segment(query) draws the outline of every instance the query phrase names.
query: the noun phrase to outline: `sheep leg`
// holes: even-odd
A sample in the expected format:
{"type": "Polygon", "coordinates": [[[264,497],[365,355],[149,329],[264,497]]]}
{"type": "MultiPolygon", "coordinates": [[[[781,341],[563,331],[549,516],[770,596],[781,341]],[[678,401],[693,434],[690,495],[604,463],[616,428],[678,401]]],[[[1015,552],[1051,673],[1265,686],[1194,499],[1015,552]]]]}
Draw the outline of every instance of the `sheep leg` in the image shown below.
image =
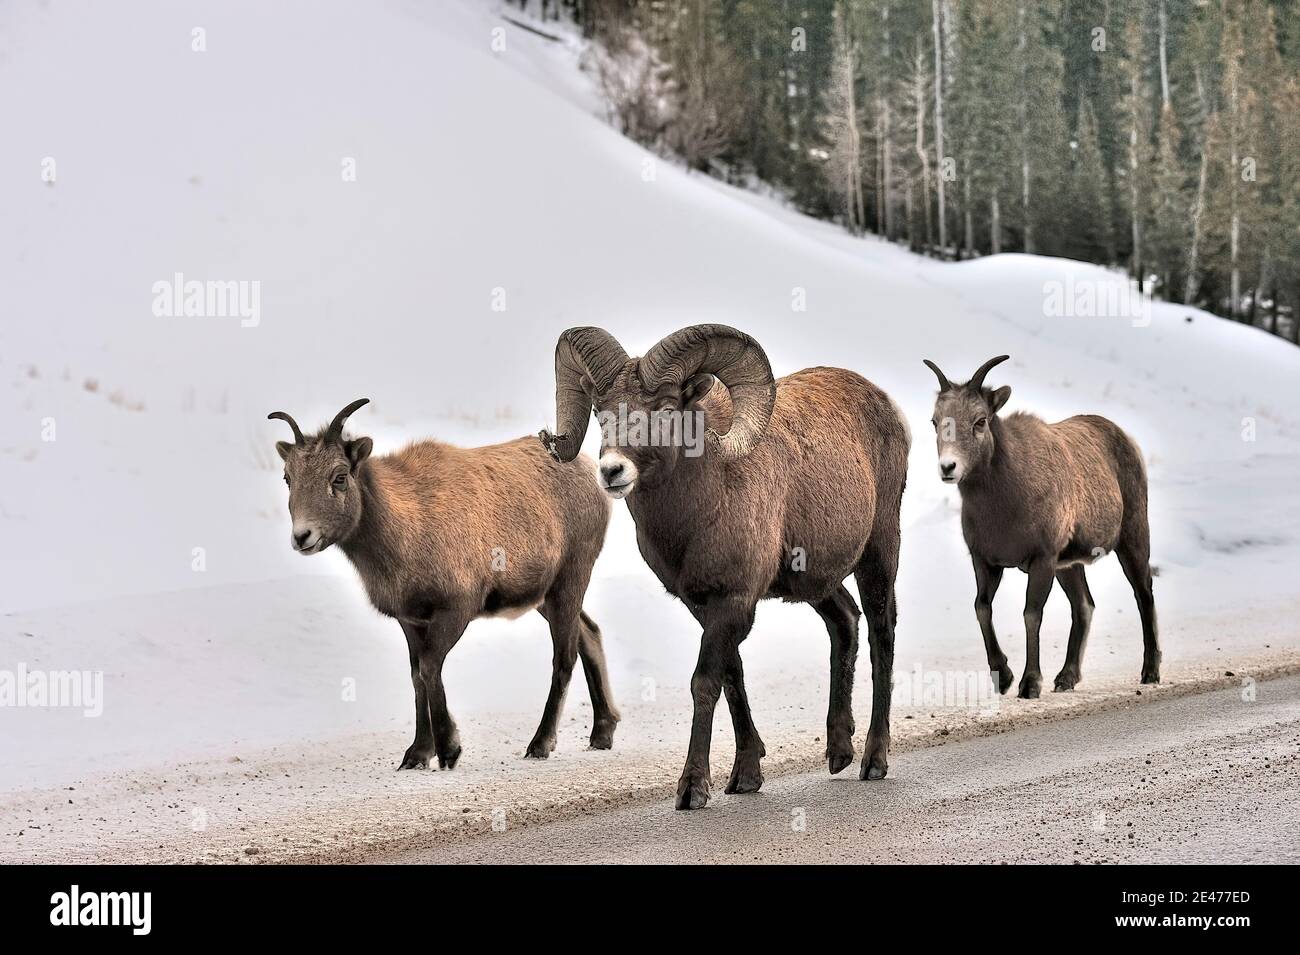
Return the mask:
{"type": "Polygon", "coordinates": [[[1153,593],[1152,577],[1149,560],[1149,542],[1144,527],[1137,541],[1122,541],[1117,548],[1117,556],[1134,593],[1142,624],[1144,649],[1141,682],[1155,684],[1160,683],[1160,667],[1162,655],[1159,645],[1153,593]]]}
{"type": "Polygon", "coordinates": [[[1076,564],[1057,572],[1056,579],[1070,601],[1072,620],[1065,664],[1054,680],[1054,691],[1059,692],[1072,690],[1082,678],[1082,657],[1086,645],[1091,619],[1095,605],[1087,583],[1084,567],[1076,564]]]}
{"type": "Polygon", "coordinates": [[[1041,695],[1040,634],[1043,610],[1055,578],[1055,558],[1037,559],[1029,565],[1024,619],[1026,634],[1026,666],[1020,682],[1018,695],[1022,698],[1037,698],[1041,695]]]}
{"type": "Polygon", "coordinates": [[[894,639],[896,608],[894,589],[898,556],[897,538],[887,541],[879,541],[874,537],[855,573],[855,577],[868,627],[868,638],[872,670],[872,712],[860,770],[860,779],[881,779],[887,775],[888,767],[887,759],[890,739],[890,713],[893,677],[894,639]]]}
{"type": "Polygon", "coordinates": [[[405,753],[398,770],[427,769],[430,756],[434,755],[434,739],[430,715],[428,693],[420,671],[420,657],[425,638],[424,627],[400,621],[403,632],[407,639],[415,701],[415,738],[405,753]]]}
{"type": "MultiPolygon", "coordinates": [[[[737,645],[723,670],[723,689],[731,717],[736,744],[736,753],[728,783],[724,791],[729,794],[757,792],[762,786],[761,760],[765,755],[765,747],[753,721],[743,680],[743,665],[737,645]]],[[[687,605],[700,624],[704,626],[706,619],[703,607],[687,605]]]]}
{"type": "Polygon", "coordinates": [[[580,615],[580,639],[578,650],[587,684],[594,714],[590,743],[592,749],[612,749],[614,730],[621,717],[614,703],[603,648],[601,632],[594,620],[583,611],[580,615]]]}
{"type": "Polygon", "coordinates": [[[855,753],[852,740],[855,729],[851,704],[854,673],[858,647],[858,619],[860,611],[846,588],[841,585],[830,598],[814,606],[827,628],[831,643],[830,670],[831,681],[827,723],[827,737],[826,756],[830,773],[837,774],[853,761],[855,753]]]}
{"type": "Polygon", "coordinates": [[[762,785],[761,760],[765,753],[765,748],[753,721],[743,680],[743,666],[737,645],[732,651],[724,671],[724,691],[732,719],[736,746],[736,752],[730,777],[724,791],[729,794],[758,792],[762,785]]]}
{"type": "Polygon", "coordinates": [[[457,727],[448,710],[442,676],[442,669],[447,655],[461,637],[473,615],[454,612],[440,612],[418,629],[423,631],[419,655],[419,675],[424,684],[427,700],[435,754],[440,768],[453,769],[461,754],[461,746],[457,727]]]}
{"type": "Polygon", "coordinates": [[[709,759],[714,711],[721,692],[725,675],[733,653],[752,627],[755,606],[752,602],[745,604],[733,599],[719,598],[708,602],[700,611],[704,624],[699,658],[691,682],[694,710],[687,758],[679,783],[676,801],[676,809],[699,809],[708,802],[711,782],[709,759]]]}
{"type": "Polygon", "coordinates": [[[549,623],[553,644],[552,677],[550,690],[539,726],[525,753],[526,758],[546,759],[555,747],[558,722],[577,657],[580,640],[580,609],[571,608],[566,601],[549,598],[539,610],[549,623]]]}
{"type": "Polygon", "coordinates": [[[977,588],[975,611],[984,641],[989,670],[998,674],[998,692],[1004,694],[1008,691],[1014,679],[1014,675],[1008,664],[1006,655],[1001,649],[996,636],[992,620],[992,604],[1003,575],[1003,568],[990,565],[977,558],[973,558],[977,588]]]}

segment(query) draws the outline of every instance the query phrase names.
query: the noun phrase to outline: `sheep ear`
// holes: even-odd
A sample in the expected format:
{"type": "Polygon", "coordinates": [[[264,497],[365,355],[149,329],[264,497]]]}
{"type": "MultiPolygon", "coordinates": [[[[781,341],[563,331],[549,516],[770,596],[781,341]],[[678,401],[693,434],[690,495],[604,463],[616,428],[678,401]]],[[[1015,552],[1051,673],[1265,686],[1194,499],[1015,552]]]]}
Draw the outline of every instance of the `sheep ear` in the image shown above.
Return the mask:
{"type": "Polygon", "coordinates": [[[291,443],[283,441],[277,441],[275,447],[282,460],[287,460],[289,453],[293,446],[291,443]]]}
{"type": "Polygon", "coordinates": [[[346,443],[345,450],[354,470],[358,466],[370,456],[373,446],[373,440],[368,437],[361,437],[346,443]]]}
{"type": "Polygon", "coordinates": [[[991,393],[989,400],[989,406],[992,413],[996,414],[1008,401],[1011,394],[1011,388],[1008,386],[1002,386],[991,393]]]}

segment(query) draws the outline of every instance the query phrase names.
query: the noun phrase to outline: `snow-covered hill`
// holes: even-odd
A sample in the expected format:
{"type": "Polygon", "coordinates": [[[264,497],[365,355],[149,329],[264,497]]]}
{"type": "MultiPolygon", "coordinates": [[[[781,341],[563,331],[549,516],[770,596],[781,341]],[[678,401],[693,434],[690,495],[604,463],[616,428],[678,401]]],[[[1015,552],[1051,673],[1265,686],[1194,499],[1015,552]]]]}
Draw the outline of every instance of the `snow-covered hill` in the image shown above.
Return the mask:
{"type": "MultiPolygon", "coordinates": [[[[351,570],[337,550],[308,561],[292,553],[270,409],[321,422],[358,395],[374,399],[351,426],[374,437],[379,453],[420,434],[479,444],[533,432],[554,418],[551,356],[558,333],[571,325],[602,324],[636,354],[676,328],[701,321],[732,323],[759,338],[780,375],[813,364],[843,364],[878,382],[903,405],[916,437],[905,507],[898,665],[981,670],[983,663],[954,491],[938,484],[928,422],[935,381],[920,360],[931,357],[956,378],[1003,351],[1014,357],[993,376],[1014,389],[1011,405],[1055,418],[1086,411],[1113,416],[1149,455],[1157,587],[1168,663],[1295,645],[1294,634],[1250,621],[1280,619],[1300,598],[1294,571],[1300,552],[1300,421],[1294,413],[1300,349],[1187,308],[1155,304],[1139,319],[1050,315],[1053,289],[1105,290],[1123,278],[1090,265],[1014,254],[949,265],[843,232],[655,157],[612,131],[578,62],[580,42],[552,43],[504,22],[490,3],[192,2],[136,0],[128,17],[118,5],[54,0],[0,8],[0,174],[5,226],[0,232],[0,665],[105,670],[104,716],[0,709],[0,783],[17,785],[251,741],[273,742],[408,725],[411,693],[399,631],[367,610],[351,570]],[[257,319],[156,316],[154,283],[184,278],[260,283],[257,319]],[[365,688],[355,704],[339,703],[342,678],[365,688]],[[1200,622],[1239,613],[1239,628],[1200,622]]],[[[620,507],[590,593],[621,700],[637,701],[648,681],[679,688],[688,682],[698,632],[639,561],[626,512],[620,507]]],[[[451,659],[449,686],[462,725],[498,712],[541,712],[551,651],[542,620],[477,623],[451,659]]],[[[808,609],[764,605],[745,656],[755,704],[806,674],[808,711],[824,708],[825,635],[808,609]]],[[[1086,673],[1137,676],[1141,640],[1128,587],[1113,560],[1090,572],[1098,605],[1086,673]]],[[[1022,577],[1008,577],[996,613],[1018,673],[1022,577]]],[[[1057,665],[1068,619],[1059,593],[1048,606],[1043,667],[1057,665]]]]}

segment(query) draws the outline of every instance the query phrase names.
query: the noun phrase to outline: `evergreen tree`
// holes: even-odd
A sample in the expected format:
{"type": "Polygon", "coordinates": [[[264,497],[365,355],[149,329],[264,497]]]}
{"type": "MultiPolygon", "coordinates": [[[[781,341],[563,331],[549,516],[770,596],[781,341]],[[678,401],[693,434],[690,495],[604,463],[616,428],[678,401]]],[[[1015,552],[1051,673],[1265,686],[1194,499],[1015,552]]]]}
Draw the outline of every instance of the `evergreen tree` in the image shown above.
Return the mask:
{"type": "Polygon", "coordinates": [[[780,189],[811,215],[839,217],[854,233],[870,229],[933,254],[965,256],[1016,249],[1126,266],[1141,281],[1154,274],[1159,295],[1191,302],[1300,340],[1300,0],[557,0],[546,15],[568,14],[605,50],[600,73],[622,130],[658,150],[676,153],[687,165],[738,181],[754,177],[780,189]]]}

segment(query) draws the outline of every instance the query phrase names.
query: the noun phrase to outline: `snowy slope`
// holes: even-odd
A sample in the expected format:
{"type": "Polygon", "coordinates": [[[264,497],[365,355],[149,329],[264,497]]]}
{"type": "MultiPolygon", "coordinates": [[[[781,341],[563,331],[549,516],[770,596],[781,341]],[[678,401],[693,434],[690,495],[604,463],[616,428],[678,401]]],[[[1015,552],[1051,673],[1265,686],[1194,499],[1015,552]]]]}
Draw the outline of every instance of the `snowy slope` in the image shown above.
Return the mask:
{"type": "MultiPolygon", "coordinates": [[[[946,265],[843,232],[655,158],[611,130],[578,63],[579,41],[553,44],[502,22],[491,3],[191,2],[138,1],[130,18],[114,5],[55,0],[0,9],[0,170],[7,227],[0,231],[0,535],[0,664],[105,670],[106,713],[95,725],[67,714],[0,710],[0,763],[14,785],[66,774],[71,753],[101,769],[245,741],[289,740],[408,725],[411,693],[399,631],[367,610],[351,570],[337,550],[307,561],[289,551],[284,491],[272,445],[284,429],[264,416],[280,407],[313,424],[362,394],[374,401],[351,422],[383,451],[420,434],[479,444],[532,432],[554,419],[551,355],[558,332],[574,324],[602,324],[636,354],[679,326],[704,321],[734,323],[763,342],[779,375],[813,364],[839,364],[866,374],[899,400],[916,435],[907,497],[900,588],[899,666],[983,668],[955,492],[936,481],[928,421],[934,386],[923,356],[960,378],[995,353],[1014,356],[993,377],[1014,387],[1011,405],[1055,418],[1086,411],[1110,415],[1141,442],[1151,466],[1154,548],[1167,661],[1279,644],[1277,629],[1196,627],[1206,614],[1287,612],[1300,597],[1293,570],[1300,553],[1300,426],[1293,413],[1300,349],[1180,306],[1153,305],[1150,319],[1049,317],[1043,308],[1047,283],[1121,281],[1094,266],[1017,254],[946,265]],[[155,317],[152,284],[180,272],[188,278],[261,282],[261,319],[155,317]],[[368,688],[353,706],[338,704],[342,678],[368,688]],[[44,158],[56,160],[56,182],[41,181],[44,158]],[[193,28],[205,30],[206,51],[191,50],[193,28]],[[504,28],[506,51],[492,52],[493,29],[504,28]]],[[[591,593],[621,700],[635,700],[648,679],[679,687],[688,682],[697,631],[639,561],[625,509],[619,508],[591,593]]],[[[449,681],[457,717],[541,709],[550,650],[542,620],[479,622],[453,656],[449,681]]],[[[823,678],[826,645],[820,621],[805,608],[764,605],[745,656],[756,700],[800,674],[823,678]]],[[[1131,597],[1113,560],[1089,573],[1098,605],[1087,673],[1136,675],[1140,643],[1131,597]]],[[[1018,671],[1022,577],[1008,576],[996,613],[1018,671]]],[[[1064,599],[1049,603],[1043,666],[1051,675],[1065,644],[1064,599]]]]}

